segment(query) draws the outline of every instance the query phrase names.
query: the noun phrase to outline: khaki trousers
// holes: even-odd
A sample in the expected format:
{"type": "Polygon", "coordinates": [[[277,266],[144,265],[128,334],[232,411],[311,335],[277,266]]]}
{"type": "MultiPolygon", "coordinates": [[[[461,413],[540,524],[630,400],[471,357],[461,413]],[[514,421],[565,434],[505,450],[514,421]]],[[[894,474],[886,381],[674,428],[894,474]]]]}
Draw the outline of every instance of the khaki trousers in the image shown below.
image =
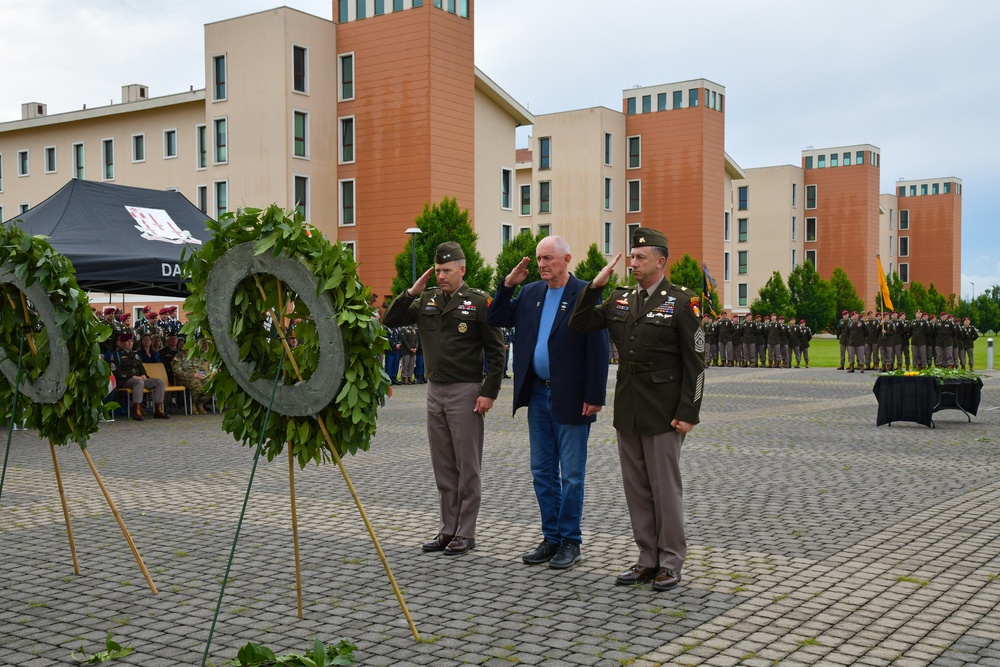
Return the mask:
{"type": "Polygon", "coordinates": [[[638,565],[644,567],[666,567],[680,573],[686,556],[686,544],[683,519],[682,483],[679,462],[681,448],[685,435],[679,432],[674,431],[653,435],[633,435],[617,434],[624,489],[635,542],[639,549],[638,565]]]}
{"type": "Polygon", "coordinates": [[[441,517],[439,533],[474,538],[481,499],[481,468],[484,434],[484,416],[473,412],[481,388],[478,383],[436,383],[430,380],[427,391],[427,427],[432,465],[439,494],[441,517]]]}

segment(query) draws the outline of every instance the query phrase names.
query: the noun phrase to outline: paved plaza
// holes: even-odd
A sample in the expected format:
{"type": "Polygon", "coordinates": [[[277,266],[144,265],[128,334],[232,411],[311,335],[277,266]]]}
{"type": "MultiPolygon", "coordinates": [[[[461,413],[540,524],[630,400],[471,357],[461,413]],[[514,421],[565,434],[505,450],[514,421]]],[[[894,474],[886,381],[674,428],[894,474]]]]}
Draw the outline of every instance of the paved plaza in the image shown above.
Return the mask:
{"type": "MultiPolygon", "coordinates": [[[[1000,665],[1000,377],[985,378],[982,406],[970,425],[959,411],[938,412],[936,429],[904,423],[876,428],[875,376],[824,370],[708,369],[702,420],[684,444],[682,459],[689,552],[681,586],[670,592],[615,586],[613,578],[636,560],[621,482],[610,407],[601,416],[590,436],[582,563],[565,572],[521,564],[520,556],[540,541],[539,519],[528,466],[526,411],[510,417],[511,380],[487,419],[482,503],[477,549],[461,557],[421,553],[419,545],[437,532],[437,500],[424,432],[424,386],[398,387],[382,413],[371,451],[346,460],[423,640],[415,643],[337,466],[308,467],[295,473],[304,587],[304,621],[297,618],[286,457],[260,463],[211,652],[211,664],[222,665],[250,640],[283,652],[306,650],[315,639],[352,638],[360,665],[771,665],[1000,665]]],[[[74,576],[49,448],[30,432],[15,432],[0,510],[0,665],[27,667],[69,664],[72,649],[101,650],[107,630],[136,652],[115,663],[151,667],[200,664],[252,463],[252,449],[240,447],[220,429],[221,416],[177,416],[166,422],[104,424],[89,449],[160,591],[152,596],[78,448],[58,449],[82,572],[74,576]]]]}

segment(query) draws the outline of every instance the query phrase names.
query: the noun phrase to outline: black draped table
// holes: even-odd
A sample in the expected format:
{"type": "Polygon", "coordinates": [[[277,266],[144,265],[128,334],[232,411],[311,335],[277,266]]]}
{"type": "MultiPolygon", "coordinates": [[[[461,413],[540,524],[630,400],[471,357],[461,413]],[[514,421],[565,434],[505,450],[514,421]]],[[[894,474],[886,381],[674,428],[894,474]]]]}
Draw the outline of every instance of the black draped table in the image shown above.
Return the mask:
{"type": "Polygon", "coordinates": [[[940,381],[936,378],[928,376],[884,376],[877,377],[873,390],[878,402],[877,426],[898,421],[910,421],[934,428],[933,413],[950,408],[961,410],[971,422],[970,414],[977,414],[983,384],[981,379],[951,378],[940,381]]]}

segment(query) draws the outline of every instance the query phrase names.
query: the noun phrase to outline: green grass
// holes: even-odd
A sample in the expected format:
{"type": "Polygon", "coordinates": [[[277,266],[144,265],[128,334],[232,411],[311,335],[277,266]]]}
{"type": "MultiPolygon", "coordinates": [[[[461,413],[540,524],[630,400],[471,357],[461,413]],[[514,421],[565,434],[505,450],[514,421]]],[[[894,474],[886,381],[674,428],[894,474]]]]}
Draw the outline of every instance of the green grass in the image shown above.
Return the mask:
{"type": "MultiPolygon", "coordinates": [[[[835,368],[839,366],[839,341],[835,339],[818,338],[814,337],[810,342],[809,354],[810,358],[810,367],[827,368],[835,368]]],[[[975,343],[975,371],[985,370],[987,349],[987,338],[992,336],[980,333],[980,337],[975,343]]],[[[1000,341],[994,336],[995,355],[997,352],[997,345],[1000,345],[1000,341]]]]}

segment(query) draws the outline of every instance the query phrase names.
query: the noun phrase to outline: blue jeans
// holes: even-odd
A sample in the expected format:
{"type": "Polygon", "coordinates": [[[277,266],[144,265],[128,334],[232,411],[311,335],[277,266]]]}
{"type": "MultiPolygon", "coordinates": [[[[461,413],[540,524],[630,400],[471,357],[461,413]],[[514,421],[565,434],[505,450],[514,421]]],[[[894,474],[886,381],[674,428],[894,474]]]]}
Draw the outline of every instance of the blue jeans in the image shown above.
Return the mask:
{"type": "Polygon", "coordinates": [[[534,488],[540,509],[543,536],[547,541],[557,543],[566,540],[578,544],[582,544],[581,523],[583,508],[587,444],[591,424],[561,424],[553,417],[550,390],[543,383],[534,388],[528,407],[528,417],[530,448],[530,461],[534,488]]]}

